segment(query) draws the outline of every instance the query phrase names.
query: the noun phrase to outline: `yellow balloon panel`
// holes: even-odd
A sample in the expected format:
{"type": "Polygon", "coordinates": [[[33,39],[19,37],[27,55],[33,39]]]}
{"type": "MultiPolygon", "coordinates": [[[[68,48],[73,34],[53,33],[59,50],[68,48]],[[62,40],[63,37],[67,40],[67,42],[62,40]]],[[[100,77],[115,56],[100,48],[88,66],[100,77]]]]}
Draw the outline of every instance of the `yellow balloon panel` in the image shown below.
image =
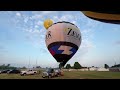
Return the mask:
{"type": "Polygon", "coordinates": [[[53,23],[53,21],[49,19],[46,19],[44,22],[44,26],[47,30],[53,23]]]}

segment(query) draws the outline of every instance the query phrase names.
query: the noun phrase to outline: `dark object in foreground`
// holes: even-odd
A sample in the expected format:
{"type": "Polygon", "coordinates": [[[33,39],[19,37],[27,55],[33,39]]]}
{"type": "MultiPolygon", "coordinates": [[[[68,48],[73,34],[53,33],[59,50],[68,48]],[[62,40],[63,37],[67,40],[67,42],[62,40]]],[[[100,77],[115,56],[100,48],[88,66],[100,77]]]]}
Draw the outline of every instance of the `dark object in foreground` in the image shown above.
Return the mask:
{"type": "Polygon", "coordinates": [[[106,23],[116,24],[120,24],[120,12],[116,11],[82,11],[83,14],[89,18],[93,19],[94,20],[106,23]]]}

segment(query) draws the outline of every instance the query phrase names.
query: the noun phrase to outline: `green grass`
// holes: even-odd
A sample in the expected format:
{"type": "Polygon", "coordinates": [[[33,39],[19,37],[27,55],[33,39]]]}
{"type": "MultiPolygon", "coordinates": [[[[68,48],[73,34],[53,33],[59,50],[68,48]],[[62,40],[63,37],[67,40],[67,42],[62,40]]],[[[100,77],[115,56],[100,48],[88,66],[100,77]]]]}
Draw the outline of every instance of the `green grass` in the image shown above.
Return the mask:
{"type": "Polygon", "coordinates": [[[68,78],[73,79],[120,79],[120,72],[104,72],[90,71],[76,71],[70,72],[72,71],[66,71],[68,72],[64,72],[64,76],[62,77],[58,77],[62,79],[66,78],[64,79],[70,79],[68,78]]]}
{"type": "Polygon", "coordinates": [[[0,79],[42,79],[42,78],[41,74],[31,75],[22,76],[19,74],[0,74],[0,79]]]}
{"type": "MultiPolygon", "coordinates": [[[[92,72],[88,71],[64,71],[64,76],[52,78],[53,79],[120,79],[120,72],[104,72],[90,71],[92,72]]],[[[24,76],[20,76],[20,74],[0,74],[0,79],[43,79],[41,74],[31,75],[24,76]]]]}

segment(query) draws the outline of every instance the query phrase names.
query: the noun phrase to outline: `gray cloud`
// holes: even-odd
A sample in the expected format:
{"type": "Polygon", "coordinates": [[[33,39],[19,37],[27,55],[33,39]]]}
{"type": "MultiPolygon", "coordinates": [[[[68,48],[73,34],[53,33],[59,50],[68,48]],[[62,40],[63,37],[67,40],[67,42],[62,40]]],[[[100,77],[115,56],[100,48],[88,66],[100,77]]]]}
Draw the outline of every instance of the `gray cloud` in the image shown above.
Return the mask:
{"type": "Polygon", "coordinates": [[[0,52],[7,52],[7,51],[5,47],[6,46],[0,45],[0,52]]]}
{"type": "Polygon", "coordinates": [[[120,45],[120,41],[117,41],[113,44],[117,45],[120,45]]]}
{"type": "Polygon", "coordinates": [[[0,46],[0,50],[3,50],[4,48],[1,44],[0,46]]]}
{"type": "Polygon", "coordinates": [[[1,57],[3,56],[8,52],[5,46],[1,45],[0,46],[0,58],[3,59],[1,57]]]}

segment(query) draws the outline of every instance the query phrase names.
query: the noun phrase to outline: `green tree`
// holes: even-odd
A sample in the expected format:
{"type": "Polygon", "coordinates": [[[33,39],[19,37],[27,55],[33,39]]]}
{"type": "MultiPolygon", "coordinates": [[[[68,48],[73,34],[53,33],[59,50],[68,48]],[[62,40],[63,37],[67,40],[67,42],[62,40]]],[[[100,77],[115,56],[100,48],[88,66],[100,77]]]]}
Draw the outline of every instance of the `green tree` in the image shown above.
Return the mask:
{"type": "Polygon", "coordinates": [[[4,64],[0,66],[1,71],[2,70],[9,69],[15,69],[17,68],[9,65],[11,64],[6,65],[4,64]]]}
{"type": "Polygon", "coordinates": [[[71,67],[70,63],[69,65],[68,63],[66,66],[66,69],[70,69],[71,67]]]}
{"type": "Polygon", "coordinates": [[[25,65],[24,67],[23,65],[22,69],[26,69],[25,65]]]}
{"type": "Polygon", "coordinates": [[[10,67],[10,64],[8,64],[7,67],[10,67]]]}
{"type": "Polygon", "coordinates": [[[36,68],[42,68],[40,66],[36,66],[36,68]]]}
{"type": "Polygon", "coordinates": [[[74,65],[74,69],[81,69],[83,67],[77,62],[75,62],[74,65]]]}
{"type": "Polygon", "coordinates": [[[110,67],[106,64],[104,64],[104,68],[106,68],[106,69],[110,67]]]}

